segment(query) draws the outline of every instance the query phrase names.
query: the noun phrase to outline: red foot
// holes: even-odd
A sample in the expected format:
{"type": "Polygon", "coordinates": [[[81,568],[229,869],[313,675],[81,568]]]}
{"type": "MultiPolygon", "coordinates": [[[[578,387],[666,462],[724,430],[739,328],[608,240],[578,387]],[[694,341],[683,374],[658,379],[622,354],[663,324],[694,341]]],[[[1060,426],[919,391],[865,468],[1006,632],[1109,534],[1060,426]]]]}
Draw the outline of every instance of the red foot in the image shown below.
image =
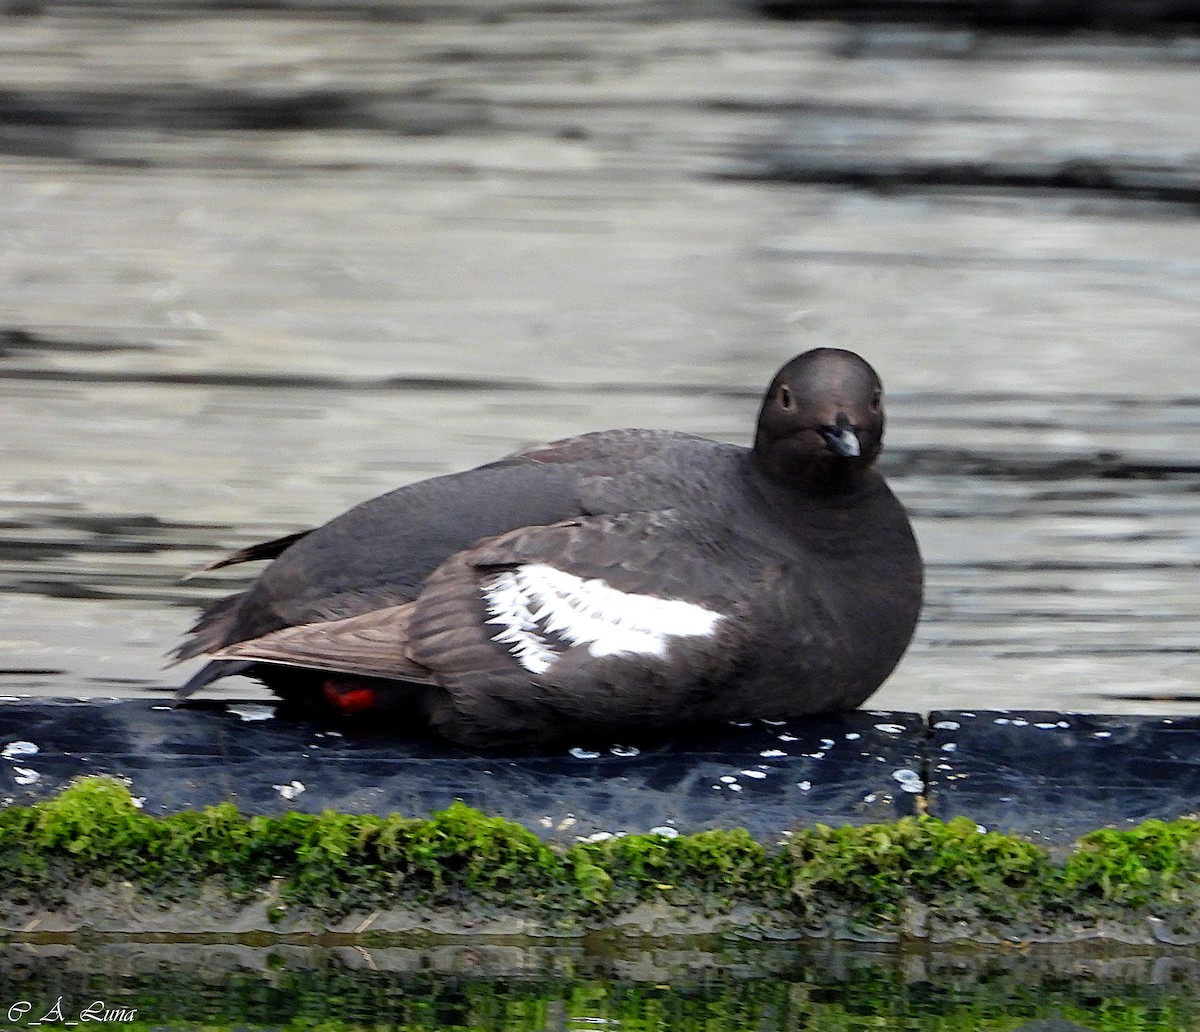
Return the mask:
{"type": "Polygon", "coordinates": [[[348,716],[377,706],[374,689],[357,685],[353,682],[342,682],[330,679],[323,682],[322,691],[325,699],[335,708],[348,716]]]}

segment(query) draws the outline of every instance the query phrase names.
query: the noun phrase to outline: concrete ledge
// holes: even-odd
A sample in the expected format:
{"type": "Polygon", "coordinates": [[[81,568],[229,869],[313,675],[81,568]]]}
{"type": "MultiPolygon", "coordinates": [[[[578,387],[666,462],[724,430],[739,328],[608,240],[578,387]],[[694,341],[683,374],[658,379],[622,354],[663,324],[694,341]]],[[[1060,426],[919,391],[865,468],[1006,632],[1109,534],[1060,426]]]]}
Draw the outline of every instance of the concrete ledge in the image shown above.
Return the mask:
{"type": "Polygon", "coordinates": [[[929,737],[921,744],[930,814],[945,820],[966,815],[991,830],[1015,832],[1045,844],[1065,844],[1098,827],[1128,828],[1148,819],[1169,820],[1196,812],[1200,805],[1200,719],[1193,717],[1124,716],[1036,711],[938,711],[929,716],[929,737]]]}
{"type": "Polygon", "coordinates": [[[924,811],[943,819],[967,816],[991,830],[1015,832],[1046,844],[1066,844],[1095,827],[1128,827],[1150,818],[1171,819],[1193,811],[1200,796],[1200,719],[1004,711],[942,711],[930,715],[861,711],[775,725],[760,723],[637,745],[587,743],[549,755],[479,757],[429,739],[404,739],[355,723],[318,724],[280,719],[270,705],[229,703],[182,711],[148,700],[25,699],[0,701],[0,801],[24,804],[47,800],[80,775],[111,774],[127,780],[147,813],[165,814],[231,800],[245,814],[336,811],[424,816],[459,799],[478,810],[517,822],[547,840],[568,843],[591,837],[668,828],[684,834],[711,828],[746,828],[759,841],[773,841],[797,826],[879,823],[924,811]]]}

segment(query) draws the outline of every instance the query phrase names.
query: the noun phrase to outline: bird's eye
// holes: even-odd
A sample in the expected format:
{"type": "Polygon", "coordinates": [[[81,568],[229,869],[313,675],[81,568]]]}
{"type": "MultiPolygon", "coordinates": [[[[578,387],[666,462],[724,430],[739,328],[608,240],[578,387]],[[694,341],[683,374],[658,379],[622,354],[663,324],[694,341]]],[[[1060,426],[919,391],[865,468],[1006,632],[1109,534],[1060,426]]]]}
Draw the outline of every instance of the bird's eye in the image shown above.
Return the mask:
{"type": "Polygon", "coordinates": [[[792,395],[789,389],[786,385],[781,385],[779,391],[779,399],[781,406],[785,409],[791,409],[793,405],[792,395]]]}
{"type": "Polygon", "coordinates": [[[870,407],[873,412],[878,412],[881,407],[882,393],[880,390],[876,390],[873,395],[871,400],[870,407]]]}

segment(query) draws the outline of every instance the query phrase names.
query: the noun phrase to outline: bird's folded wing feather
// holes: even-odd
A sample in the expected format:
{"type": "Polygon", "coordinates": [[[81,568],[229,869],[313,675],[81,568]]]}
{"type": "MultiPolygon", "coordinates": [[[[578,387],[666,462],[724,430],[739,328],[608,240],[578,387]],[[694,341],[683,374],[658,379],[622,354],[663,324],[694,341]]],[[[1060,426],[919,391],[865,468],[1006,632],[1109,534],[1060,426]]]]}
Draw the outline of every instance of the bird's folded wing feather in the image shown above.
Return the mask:
{"type": "Polygon", "coordinates": [[[313,531],[309,529],[245,547],[189,572],[183,579],[187,580],[208,572],[251,561],[274,559],[298,541],[313,531]]]}
{"type": "Polygon", "coordinates": [[[413,662],[408,655],[409,624],[414,603],[383,608],[354,617],[292,626],[250,640],[230,645],[213,654],[216,659],[241,659],[339,672],[359,676],[432,683],[430,671],[413,662]]]}
{"type": "Polygon", "coordinates": [[[548,526],[522,528],[484,541],[451,557],[431,575],[417,601],[348,618],[294,626],[228,646],[213,655],[219,659],[246,659],[368,676],[440,684],[454,692],[526,697],[530,683],[581,693],[616,660],[629,659],[671,665],[678,644],[688,642],[693,663],[698,644],[718,654],[734,633],[738,579],[721,557],[722,542],[700,537],[669,511],[582,518],[548,526]],[[697,576],[696,563],[705,566],[704,576],[697,576]]]}
{"type": "Polygon", "coordinates": [[[622,680],[611,665],[616,659],[667,664],[675,660],[676,644],[705,642],[715,653],[728,643],[736,625],[737,583],[720,558],[720,543],[701,538],[669,512],[584,517],[550,526],[524,528],[483,542],[449,559],[429,578],[413,612],[410,625],[411,659],[434,670],[439,684],[471,690],[526,692],[531,681],[553,691],[587,692],[590,681],[622,680]],[[710,571],[697,577],[698,562],[710,571]]]}

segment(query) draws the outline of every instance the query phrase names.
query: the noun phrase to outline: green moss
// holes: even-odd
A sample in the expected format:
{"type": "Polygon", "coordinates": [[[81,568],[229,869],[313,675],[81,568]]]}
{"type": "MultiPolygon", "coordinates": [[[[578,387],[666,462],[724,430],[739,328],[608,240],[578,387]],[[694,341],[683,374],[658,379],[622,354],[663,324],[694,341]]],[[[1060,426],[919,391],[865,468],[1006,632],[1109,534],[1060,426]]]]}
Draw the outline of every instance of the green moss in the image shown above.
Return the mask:
{"type": "Polygon", "coordinates": [[[871,920],[892,921],[905,905],[937,903],[941,917],[1008,917],[1017,911],[1045,905],[1053,893],[1048,891],[1058,879],[1044,848],[1010,835],[980,831],[974,822],[962,817],[945,822],[926,816],[904,818],[892,824],[834,828],[820,826],[798,832],[787,846],[791,861],[791,891],[800,916],[807,921],[818,919],[831,899],[871,920]]]}
{"type": "Polygon", "coordinates": [[[1175,928],[1200,910],[1200,821],[1149,822],[1129,831],[1098,831],[1084,837],[1063,863],[1055,863],[1043,848],[1012,835],[982,832],[968,819],[944,822],[924,815],[875,826],[800,829],[783,847],[766,847],[741,830],[711,831],[673,838],[657,835],[629,836],[559,849],[507,820],[485,816],[459,802],[426,818],[325,813],[245,817],[231,803],[154,818],[138,809],[124,784],[110,778],[85,778],[45,803],[0,809],[0,896],[52,905],[70,898],[72,884],[131,881],[156,898],[170,901],[216,884],[233,900],[263,898],[269,916],[280,917],[295,905],[326,918],[364,909],[448,905],[530,912],[549,925],[596,920],[642,902],[666,902],[710,913],[749,903],[788,923],[810,927],[838,920],[877,929],[904,927],[921,935],[916,915],[926,912],[943,925],[964,922],[1004,929],[1042,927],[1073,920],[1171,918],[1175,928]]]}
{"type": "Polygon", "coordinates": [[[655,834],[623,837],[577,845],[569,851],[578,869],[601,873],[589,899],[598,904],[626,905],[638,901],[661,899],[672,903],[724,907],[742,901],[762,904],[781,903],[786,892],[787,872],[781,854],[772,854],[741,828],[729,831],[715,830],[671,838],[655,834]]]}
{"type": "Polygon", "coordinates": [[[383,859],[402,866],[408,875],[439,895],[456,894],[462,891],[493,897],[532,893],[536,902],[541,902],[544,889],[561,886],[566,879],[567,869],[562,858],[530,831],[500,818],[487,817],[457,801],[444,811],[435,812],[429,820],[414,820],[407,823],[407,833],[391,842],[383,859]]]}
{"type": "Polygon", "coordinates": [[[1184,818],[1174,822],[1150,820],[1133,829],[1121,831],[1101,829],[1084,836],[1064,865],[1063,882],[1077,898],[1122,906],[1177,905],[1195,900],[1200,882],[1200,820],[1184,818]]]}

